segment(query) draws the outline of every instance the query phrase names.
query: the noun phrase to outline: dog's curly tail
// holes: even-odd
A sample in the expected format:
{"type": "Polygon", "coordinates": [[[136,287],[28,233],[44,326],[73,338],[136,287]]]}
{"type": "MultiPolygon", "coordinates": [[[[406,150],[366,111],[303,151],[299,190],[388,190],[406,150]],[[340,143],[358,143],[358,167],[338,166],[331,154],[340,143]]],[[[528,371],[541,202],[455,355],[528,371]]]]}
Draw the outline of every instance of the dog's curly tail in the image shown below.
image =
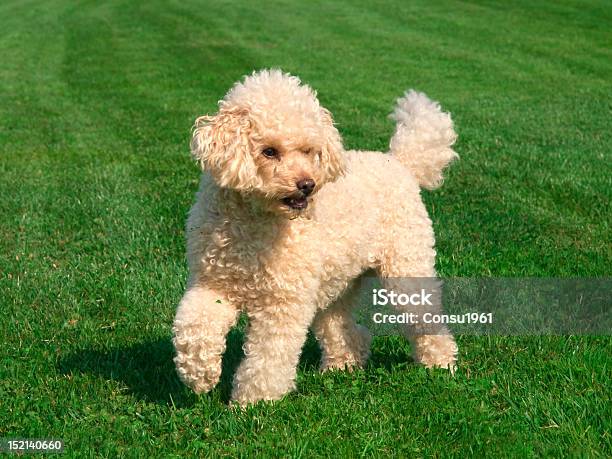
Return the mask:
{"type": "Polygon", "coordinates": [[[398,99],[396,108],[391,116],[397,123],[396,130],[390,142],[390,152],[406,167],[414,174],[420,186],[429,189],[434,189],[440,186],[443,180],[442,171],[449,163],[459,157],[451,148],[457,137],[453,125],[450,114],[443,112],[439,104],[429,99],[425,94],[410,90],[403,97],[398,99]]]}

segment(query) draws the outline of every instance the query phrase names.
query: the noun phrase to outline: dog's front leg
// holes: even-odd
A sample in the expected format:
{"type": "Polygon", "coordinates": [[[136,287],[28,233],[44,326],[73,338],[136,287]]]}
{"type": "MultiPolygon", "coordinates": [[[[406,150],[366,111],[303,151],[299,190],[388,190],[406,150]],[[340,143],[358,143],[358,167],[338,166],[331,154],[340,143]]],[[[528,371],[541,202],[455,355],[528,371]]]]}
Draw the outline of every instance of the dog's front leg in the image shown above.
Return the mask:
{"type": "Polygon", "coordinates": [[[229,330],[236,322],[239,312],[231,303],[226,300],[225,296],[201,286],[191,286],[185,293],[178,307],[173,327],[173,341],[176,351],[176,356],[174,360],[180,379],[197,393],[208,392],[216,385],[220,378],[222,357],[225,347],[226,336],[229,330]]]}
{"type": "Polygon", "coordinates": [[[244,346],[245,357],[238,369],[235,376],[232,395],[232,400],[242,406],[262,400],[276,400],[295,388],[296,369],[301,351],[307,335],[308,328],[314,315],[314,309],[301,305],[285,305],[278,307],[263,309],[249,313],[249,325],[244,346]]]}

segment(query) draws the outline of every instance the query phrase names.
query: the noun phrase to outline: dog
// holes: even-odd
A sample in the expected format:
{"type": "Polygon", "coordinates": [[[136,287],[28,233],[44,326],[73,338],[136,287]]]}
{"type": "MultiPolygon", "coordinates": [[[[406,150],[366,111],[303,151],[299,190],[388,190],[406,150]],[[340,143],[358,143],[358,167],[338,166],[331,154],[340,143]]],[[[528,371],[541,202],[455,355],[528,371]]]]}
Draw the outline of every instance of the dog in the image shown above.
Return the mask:
{"type": "MultiPolygon", "coordinates": [[[[187,253],[190,275],[173,324],[174,360],[180,379],[197,393],[209,392],[219,381],[227,334],[243,311],[248,317],[243,359],[234,376],[231,402],[243,406],[263,400],[278,400],[295,388],[296,368],[310,326],[322,349],[321,371],[363,368],[370,354],[371,337],[368,330],[356,323],[352,311],[355,305],[356,281],[365,272],[373,270],[387,288],[397,287],[397,279],[436,278],[434,236],[430,218],[420,196],[420,188],[433,189],[441,184],[443,168],[458,156],[451,148],[456,138],[451,117],[423,94],[409,90],[399,101],[392,116],[397,123],[388,154],[365,151],[346,151],[329,111],[320,105],[315,92],[298,78],[276,69],[258,71],[236,83],[219,103],[218,113],[196,119],[190,150],[203,169],[199,188],[186,225],[187,253]]],[[[457,347],[454,338],[443,325],[433,334],[413,325],[405,328],[412,345],[414,360],[428,367],[456,368],[457,347]]],[[[425,310],[435,313],[441,310],[438,300],[425,310]]]]}

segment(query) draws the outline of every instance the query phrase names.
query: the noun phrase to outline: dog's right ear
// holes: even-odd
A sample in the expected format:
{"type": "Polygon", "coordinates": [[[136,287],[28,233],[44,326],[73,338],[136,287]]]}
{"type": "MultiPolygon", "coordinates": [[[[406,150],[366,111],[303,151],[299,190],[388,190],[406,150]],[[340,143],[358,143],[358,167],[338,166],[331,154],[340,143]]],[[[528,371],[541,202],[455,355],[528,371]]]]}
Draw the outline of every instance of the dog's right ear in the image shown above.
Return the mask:
{"type": "Polygon", "coordinates": [[[250,153],[250,144],[249,139],[251,128],[251,124],[246,110],[237,108],[223,109],[215,116],[202,116],[196,119],[191,144],[191,151],[193,156],[199,163],[204,171],[208,171],[220,187],[248,190],[257,184],[256,166],[250,153]]]}
{"type": "Polygon", "coordinates": [[[320,111],[325,129],[324,139],[321,151],[321,159],[325,177],[325,181],[333,181],[345,173],[346,166],[343,146],[340,134],[334,125],[333,119],[331,113],[326,109],[321,107],[320,111]]]}

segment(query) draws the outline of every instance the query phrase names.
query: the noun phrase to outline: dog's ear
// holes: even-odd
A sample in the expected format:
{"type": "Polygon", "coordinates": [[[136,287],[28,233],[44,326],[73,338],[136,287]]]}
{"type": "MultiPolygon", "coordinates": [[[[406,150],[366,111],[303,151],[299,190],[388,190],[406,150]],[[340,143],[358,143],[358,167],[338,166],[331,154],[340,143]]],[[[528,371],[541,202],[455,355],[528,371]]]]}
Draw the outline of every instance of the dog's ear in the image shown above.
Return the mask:
{"type": "Polygon", "coordinates": [[[345,159],[344,150],[341,137],[338,131],[334,125],[333,119],[331,113],[326,109],[321,106],[321,114],[322,120],[325,126],[325,138],[321,150],[321,163],[325,176],[325,181],[333,181],[345,173],[345,159]]]}
{"type": "Polygon", "coordinates": [[[203,170],[208,171],[220,187],[247,190],[254,186],[257,180],[256,167],[251,154],[249,137],[251,129],[251,124],[246,110],[238,108],[222,110],[216,116],[200,116],[195,122],[191,145],[191,151],[193,156],[200,164],[203,170]]]}

